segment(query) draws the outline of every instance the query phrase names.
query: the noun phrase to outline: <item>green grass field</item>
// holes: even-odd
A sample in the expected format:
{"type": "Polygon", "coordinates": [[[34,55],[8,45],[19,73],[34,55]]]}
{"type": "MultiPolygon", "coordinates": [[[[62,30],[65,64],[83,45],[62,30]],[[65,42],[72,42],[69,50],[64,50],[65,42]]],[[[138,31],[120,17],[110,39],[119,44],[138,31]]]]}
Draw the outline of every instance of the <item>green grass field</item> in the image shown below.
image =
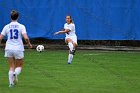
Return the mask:
{"type": "Polygon", "coordinates": [[[34,50],[26,50],[25,55],[25,60],[24,67],[22,73],[19,77],[19,83],[13,88],[9,88],[8,85],[8,65],[5,58],[3,57],[4,53],[4,51],[0,51],[0,93],[140,93],[140,52],[123,52],[115,51],[117,52],[95,51],[77,51],[72,64],[70,65],[67,64],[67,54],[68,52],[64,50],[63,51],[59,50],[52,51],[50,50],[40,53],[38,53],[34,50]]]}

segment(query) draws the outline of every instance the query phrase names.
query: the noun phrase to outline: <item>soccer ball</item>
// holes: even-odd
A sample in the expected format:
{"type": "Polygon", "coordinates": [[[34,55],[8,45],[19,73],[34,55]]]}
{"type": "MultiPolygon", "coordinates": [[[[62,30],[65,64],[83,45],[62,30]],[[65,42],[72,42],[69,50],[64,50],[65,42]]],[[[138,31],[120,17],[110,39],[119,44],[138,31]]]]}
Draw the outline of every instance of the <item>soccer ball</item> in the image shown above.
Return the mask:
{"type": "Polygon", "coordinates": [[[42,45],[38,45],[36,48],[37,52],[41,52],[44,51],[44,46],[42,45]]]}

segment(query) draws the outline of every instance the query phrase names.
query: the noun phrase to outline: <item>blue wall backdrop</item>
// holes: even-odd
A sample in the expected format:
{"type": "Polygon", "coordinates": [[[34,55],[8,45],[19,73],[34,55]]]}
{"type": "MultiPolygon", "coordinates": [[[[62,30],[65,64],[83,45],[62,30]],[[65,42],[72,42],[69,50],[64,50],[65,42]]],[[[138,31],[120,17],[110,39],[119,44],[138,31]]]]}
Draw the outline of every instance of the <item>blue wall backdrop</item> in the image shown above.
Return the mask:
{"type": "Polygon", "coordinates": [[[34,38],[41,37],[51,39],[64,39],[65,35],[59,35],[55,36],[52,34],[56,31],[59,31],[63,26],[65,22],[65,16],[68,15],[72,15],[75,23],[76,25],[76,33],[78,37],[79,40],[140,40],[140,0],[0,0],[0,29],[2,30],[3,26],[10,22],[9,14],[12,9],[18,10],[20,13],[20,17],[19,22],[25,25],[30,38],[34,38]]]}

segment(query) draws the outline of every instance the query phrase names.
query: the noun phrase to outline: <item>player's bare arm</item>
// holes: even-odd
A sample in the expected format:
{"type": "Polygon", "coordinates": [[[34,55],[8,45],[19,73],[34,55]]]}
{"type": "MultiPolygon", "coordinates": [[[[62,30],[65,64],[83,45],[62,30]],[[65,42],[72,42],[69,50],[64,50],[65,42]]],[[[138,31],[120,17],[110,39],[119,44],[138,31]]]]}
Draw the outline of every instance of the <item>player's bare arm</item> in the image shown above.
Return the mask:
{"type": "Polygon", "coordinates": [[[26,43],[27,43],[29,48],[32,48],[32,44],[31,44],[29,39],[27,35],[28,34],[23,34],[24,39],[26,43]]]}
{"type": "Polygon", "coordinates": [[[2,40],[4,36],[0,34],[0,43],[1,45],[1,40],[2,40]]]}
{"type": "Polygon", "coordinates": [[[54,33],[54,35],[61,34],[68,33],[72,30],[66,29],[63,30],[65,31],[59,31],[54,33]]]}

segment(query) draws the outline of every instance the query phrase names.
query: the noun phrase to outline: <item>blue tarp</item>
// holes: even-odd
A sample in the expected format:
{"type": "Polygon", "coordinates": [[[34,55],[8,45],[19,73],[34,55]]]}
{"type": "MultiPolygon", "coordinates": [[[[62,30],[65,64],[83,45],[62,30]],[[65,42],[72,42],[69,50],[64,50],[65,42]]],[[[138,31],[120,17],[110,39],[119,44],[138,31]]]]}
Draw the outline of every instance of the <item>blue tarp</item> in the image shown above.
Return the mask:
{"type": "Polygon", "coordinates": [[[13,9],[17,10],[21,13],[20,14],[19,22],[25,25],[29,36],[31,38],[36,38],[41,37],[51,39],[64,39],[65,35],[60,35],[54,36],[53,34],[55,31],[59,31],[63,26],[65,22],[65,16],[70,14],[73,18],[76,26],[76,33],[78,37],[78,40],[140,40],[140,0],[0,0],[0,29],[2,30],[3,26],[10,22],[10,17],[9,19],[10,11],[13,9]]]}

